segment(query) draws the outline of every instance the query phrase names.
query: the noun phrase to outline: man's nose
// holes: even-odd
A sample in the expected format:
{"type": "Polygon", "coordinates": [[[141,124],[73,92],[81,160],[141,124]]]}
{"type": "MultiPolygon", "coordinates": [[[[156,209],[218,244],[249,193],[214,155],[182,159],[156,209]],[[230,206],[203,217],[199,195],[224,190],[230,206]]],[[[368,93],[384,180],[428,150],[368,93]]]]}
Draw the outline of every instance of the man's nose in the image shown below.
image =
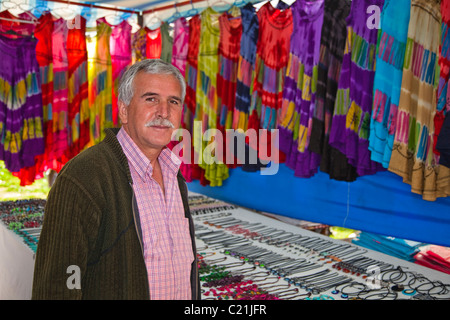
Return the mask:
{"type": "Polygon", "coordinates": [[[170,106],[168,101],[164,100],[163,100],[158,104],[157,109],[157,116],[159,116],[162,118],[168,118],[170,114],[170,106]]]}

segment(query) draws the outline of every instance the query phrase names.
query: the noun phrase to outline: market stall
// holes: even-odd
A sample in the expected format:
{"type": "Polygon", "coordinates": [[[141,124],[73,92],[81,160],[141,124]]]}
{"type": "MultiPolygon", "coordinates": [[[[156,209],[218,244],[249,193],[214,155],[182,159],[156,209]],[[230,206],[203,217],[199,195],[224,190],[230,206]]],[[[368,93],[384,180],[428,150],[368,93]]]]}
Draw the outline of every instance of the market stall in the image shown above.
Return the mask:
{"type": "MultiPolygon", "coordinates": [[[[332,239],[315,235],[271,219],[254,216],[252,210],[375,234],[429,245],[450,246],[450,172],[448,156],[449,126],[450,0],[406,0],[230,1],[47,1],[31,0],[26,1],[0,1],[0,159],[23,186],[30,185],[48,172],[58,173],[67,162],[104,138],[104,128],[119,127],[117,90],[121,75],[132,63],[145,59],[158,58],[176,65],[185,77],[187,87],[181,126],[169,146],[182,160],[181,171],[188,184],[194,211],[203,202],[224,201],[230,210],[217,211],[227,219],[199,214],[195,217],[197,242],[206,250],[202,261],[205,265],[223,259],[225,266],[248,267],[248,274],[277,290],[263,292],[273,298],[342,298],[342,288],[337,287],[339,280],[358,292],[353,298],[407,299],[448,298],[447,275],[364,248],[371,240],[343,247],[332,239]],[[227,253],[232,251],[243,256],[252,252],[284,262],[272,268],[292,267],[300,261],[320,273],[319,279],[334,285],[322,290],[297,285],[304,274],[275,280],[269,269],[262,270],[266,278],[254,273],[259,267],[235,259],[227,253]],[[290,253],[286,241],[273,246],[269,241],[233,234],[234,229],[214,230],[219,221],[239,224],[247,236],[265,228],[294,245],[290,253]],[[341,274],[350,267],[367,272],[373,261],[384,284],[378,289],[365,290],[367,283],[351,273],[341,274]],[[357,252],[364,269],[337,255],[338,262],[314,246],[339,249],[357,252]],[[227,240],[228,247],[217,245],[218,239],[227,240]],[[307,263],[309,259],[321,266],[317,270],[307,263]],[[421,285],[416,282],[424,278],[429,285],[421,285]],[[312,238],[312,249],[304,241],[312,238]]],[[[10,298],[28,298],[33,254],[38,242],[38,227],[4,223],[0,229],[0,269],[1,279],[10,298]]],[[[212,289],[205,289],[204,298],[215,296],[212,289]]],[[[3,219],[19,217],[8,210],[3,219]]]]}

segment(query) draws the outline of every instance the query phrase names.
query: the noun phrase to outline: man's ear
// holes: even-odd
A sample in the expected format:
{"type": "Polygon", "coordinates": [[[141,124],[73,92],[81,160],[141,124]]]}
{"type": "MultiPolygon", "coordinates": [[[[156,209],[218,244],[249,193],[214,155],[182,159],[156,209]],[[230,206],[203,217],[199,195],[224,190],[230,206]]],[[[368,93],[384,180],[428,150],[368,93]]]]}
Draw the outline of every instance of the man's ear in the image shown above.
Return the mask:
{"type": "Polygon", "coordinates": [[[119,118],[122,124],[126,124],[128,121],[128,106],[123,102],[124,101],[118,100],[118,112],[119,118]]]}

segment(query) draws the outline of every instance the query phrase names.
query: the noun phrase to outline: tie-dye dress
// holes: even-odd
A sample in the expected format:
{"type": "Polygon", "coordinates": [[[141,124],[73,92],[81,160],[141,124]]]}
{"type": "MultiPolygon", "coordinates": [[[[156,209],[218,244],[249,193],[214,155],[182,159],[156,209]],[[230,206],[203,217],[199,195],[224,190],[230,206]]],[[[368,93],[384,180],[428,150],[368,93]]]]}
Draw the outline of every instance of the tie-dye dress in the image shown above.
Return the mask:
{"type": "Polygon", "coordinates": [[[272,130],[277,128],[277,120],[278,113],[281,108],[285,75],[289,57],[290,44],[290,40],[293,29],[293,21],[292,12],[290,8],[283,10],[277,9],[272,6],[270,2],[268,2],[261,7],[257,13],[259,25],[259,29],[256,56],[255,65],[255,76],[253,83],[252,101],[249,113],[248,128],[257,130],[262,129],[272,130]]]}
{"type": "Polygon", "coordinates": [[[117,25],[111,27],[112,29],[110,39],[110,51],[112,70],[112,116],[114,127],[119,125],[117,100],[119,83],[121,76],[131,64],[132,60],[131,33],[132,27],[125,19],[117,25]]]}
{"type": "Polygon", "coordinates": [[[221,129],[225,135],[225,129],[232,129],[233,112],[236,99],[236,90],[237,76],[242,30],[241,16],[234,17],[227,12],[225,12],[219,17],[220,33],[220,38],[218,50],[219,57],[219,61],[217,79],[218,110],[217,127],[221,129]]]}
{"type": "MultiPolygon", "coordinates": [[[[49,168],[50,159],[53,159],[53,151],[52,142],[53,136],[52,113],[53,91],[53,61],[52,46],[53,16],[49,13],[43,13],[39,19],[39,23],[35,26],[34,33],[28,28],[35,25],[28,25],[24,30],[22,26],[18,26],[20,30],[15,29],[17,33],[29,35],[32,33],[37,40],[36,49],[36,56],[40,71],[40,78],[42,99],[43,117],[43,130],[45,150],[42,154],[35,156],[35,163],[33,166],[23,167],[20,171],[11,173],[19,179],[21,186],[31,185],[35,180],[43,178],[45,173],[49,168]]],[[[10,13],[5,11],[0,14],[10,13]]]]}
{"type": "Polygon", "coordinates": [[[90,87],[89,90],[90,121],[90,131],[91,137],[90,144],[98,144],[104,137],[104,128],[113,127],[112,106],[112,67],[109,43],[110,37],[112,30],[109,24],[100,19],[97,20],[96,33],[95,37],[88,39],[92,46],[93,50],[88,50],[89,68],[88,66],[90,87]]]}
{"type": "Polygon", "coordinates": [[[35,156],[42,154],[44,151],[43,118],[42,98],[39,65],[36,58],[36,39],[28,37],[10,39],[0,35],[0,160],[5,161],[5,167],[11,172],[18,172],[25,167],[35,166],[35,156]]]}
{"type": "Polygon", "coordinates": [[[246,132],[248,125],[248,120],[252,91],[252,80],[254,77],[254,71],[256,56],[256,50],[257,46],[259,25],[257,16],[253,5],[248,4],[241,8],[242,32],[240,44],[240,53],[238,65],[238,69],[236,89],[236,98],[235,109],[233,115],[233,127],[235,130],[240,129],[246,132]]]}
{"type": "Polygon", "coordinates": [[[183,75],[185,75],[185,72],[187,59],[189,40],[189,23],[187,19],[183,17],[181,17],[174,22],[174,31],[172,53],[172,59],[171,63],[178,68],[183,75]]]}
{"type": "Polygon", "coordinates": [[[404,66],[399,106],[397,115],[396,128],[392,154],[388,169],[402,177],[404,182],[410,184],[412,192],[422,195],[423,199],[433,201],[438,197],[448,196],[447,192],[450,180],[450,169],[438,165],[438,160],[433,151],[434,117],[437,106],[437,89],[439,80],[438,67],[439,49],[441,41],[441,19],[440,4],[438,0],[412,0],[404,66]]]}
{"type": "Polygon", "coordinates": [[[324,18],[321,35],[321,43],[319,65],[318,69],[317,90],[315,96],[316,104],[312,121],[312,128],[309,146],[309,150],[321,155],[320,170],[325,173],[329,174],[330,178],[341,181],[354,181],[357,177],[355,168],[349,164],[347,158],[338,150],[329,145],[329,135],[332,117],[334,110],[336,95],[340,72],[342,64],[346,39],[346,19],[350,11],[351,0],[325,0],[324,7],[324,18]]]}
{"type": "Polygon", "coordinates": [[[72,25],[68,32],[67,48],[68,56],[68,98],[69,108],[68,121],[70,129],[69,132],[69,147],[66,152],[66,156],[68,160],[82,151],[89,142],[89,115],[88,92],[89,88],[88,79],[88,60],[86,36],[86,18],[78,16],[72,25]]]}
{"type": "Polygon", "coordinates": [[[350,164],[354,166],[358,175],[362,176],[375,173],[384,169],[379,163],[372,161],[368,144],[370,125],[370,119],[372,112],[373,91],[378,28],[370,24],[371,19],[368,14],[364,14],[370,6],[375,6],[381,10],[385,0],[359,0],[352,1],[350,14],[347,18],[347,38],[336,98],[335,106],[330,133],[329,144],[337,149],[347,157],[350,164]]]}
{"type": "Polygon", "coordinates": [[[320,155],[309,150],[309,143],[312,127],[312,121],[316,104],[315,97],[317,87],[318,67],[320,56],[320,47],[321,31],[323,23],[324,5],[324,0],[312,2],[304,0],[298,0],[291,6],[294,23],[294,27],[290,42],[289,60],[284,84],[282,106],[279,128],[280,132],[280,150],[286,154],[286,165],[294,171],[295,176],[308,178],[312,176],[317,172],[320,161],[320,155]]]}
{"type": "Polygon", "coordinates": [[[382,164],[387,169],[391,155],[395,131],[395,123],[399,103],[402,79],[404,59],[410,14],[411,0],[385,0],[384,6],[381,17],[381,27],[378,41],[376,57],[376,69],[374,83],[374,95],[372,115],[370,125],[369,148],[371,152],[371,159],[382,164]]]}
{"type": "Polygon", "coordinates": [[[204,176],[209,182],[209,186],[221,186],[224,180],[228,178],[229,174],[228,168],[224,163],[224,158],[215,153],[214,144],[215,146],[214,138],[203,136],[207,132],[214,134],[210,129],[214,130],[217,126],[216,123],[218,115],[217,76],[219,59],[218,54],[218,48],[220,37],[219,18],[220,14],[210,7],[201,12],[201,28],[199,49],[198,62],[195,121],[193,137],[194,151],[202,157],[201,162],[199,159],[199,165],[205,172],[204,176]]]}

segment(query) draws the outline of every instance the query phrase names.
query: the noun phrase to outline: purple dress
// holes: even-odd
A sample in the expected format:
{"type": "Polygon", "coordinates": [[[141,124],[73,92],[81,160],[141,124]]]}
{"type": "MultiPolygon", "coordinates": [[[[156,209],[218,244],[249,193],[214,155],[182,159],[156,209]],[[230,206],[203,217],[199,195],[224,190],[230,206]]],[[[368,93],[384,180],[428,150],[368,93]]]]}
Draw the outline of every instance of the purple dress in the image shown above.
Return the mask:
{"type": "Polygon", "coordinates": [[[369,131],[372,108],[376,50],[378,30],[377,28],[369,28],[367,24],[370,14],[364,14],[368,7],[374,5],[381,9],[383,8],[384,0],[353,0],[351,6],[351,10],[347,20],[347,39],[336,99],[329,140],[330,145],[340,151],[347,157],[350,164],[354,166],[359,176],[373,174],[384,169],[380,164],[371,160],[371,155],[368,145],[369,131]]]}
{"type": "Polygon", "coordinates": [[[291,7],[294,21],[294,27],[291,38],[290,52],[283,92],[283,98],[280,122],[278,127],[280,134],[280,150],[286,154],[286,165],[295,171],[295,176],[308,178],[312,176],[317,172],[320,161],[320,155],[312,152],[308,149],[312,126],[312,122],[315,106],[315,96],[317,87],[318,67],[320,55],[320,43],[324,9],[324,0],[316,1],[297,0],[291,7]]]}
{"type": "Polygon", "coordinates": [[[44,153],[43,120],[43,112],[39,65],[36,58],[36,39],[27,37],[16,39],[9,39],[0,35],[0,160],[4,160],[6,168],[11,172],[18,172],[21,168],[35,166],[34,156],[44,153]]]}
{"type": "Polygon", "coordinates": [[[353,181],[357,178],[356,169],[348,163],[347,158],[338,150],[329,145],[329,135],[332,117],[334,110],[336,95],[345,47],[347,31],[346,19],[349,14],[351,5],[351,0],[325,0],[324,9],[324,18],[321,35],[321,43],[316,98],[316,105],[314,113],[309,150],[321,155],[320,171],[329,174],[330,178],[341,181],[353,181]]]}

